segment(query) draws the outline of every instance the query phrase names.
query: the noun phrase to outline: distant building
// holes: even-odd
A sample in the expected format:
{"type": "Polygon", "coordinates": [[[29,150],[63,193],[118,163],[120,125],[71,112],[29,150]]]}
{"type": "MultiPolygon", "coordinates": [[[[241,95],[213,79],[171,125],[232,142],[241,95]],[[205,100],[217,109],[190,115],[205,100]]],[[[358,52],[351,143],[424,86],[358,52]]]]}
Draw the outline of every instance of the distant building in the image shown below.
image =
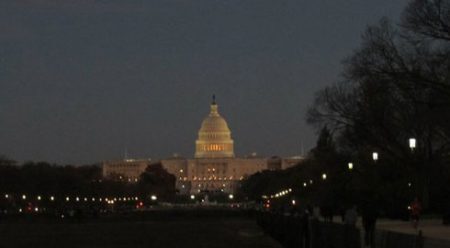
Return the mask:
{"type": "Polygon", "coordinates": [[[102,167],[103,177],[108,177],[117,180],[131,182],[137,182],[141,173],[144,171],[151,162],[150,158],[147,160],[143,159],[139,160],[131,159],[124,159],[126,160],[106,161],[102,162],[102,167]]]}
{"type": "MultiPolygon", "coordinates": [[[[264,170],[277,170],[286,169],[300,163],[304,158],[299,156],[286,158],[276,157],[265,158],[257,157],[255,153],[250,156],[242,158],[235,157],[234,148],[234,142],[231,136],[231,132],[224,118],[219,114],[217,105],[213,96],[213,101],[210,107],[210,113],[203,121],[200,129],[198,133],[198,138],[195,143],[196,147],[195,155],[193,159],[187,159],[175,155],[171,158],[164,159],[160,161],[164,168],[170,173],[177,177],[176,188],[182,194],[194,194],[207,191],[233,193],[239,185],[241,180],[251,175],[264,170]]],[[[121,161],[111,161],[103,163],[103,173],[104,177],[112,177],[120,180],[135,181],[150,163],[148,160],[125,160],[121,161]]]]}

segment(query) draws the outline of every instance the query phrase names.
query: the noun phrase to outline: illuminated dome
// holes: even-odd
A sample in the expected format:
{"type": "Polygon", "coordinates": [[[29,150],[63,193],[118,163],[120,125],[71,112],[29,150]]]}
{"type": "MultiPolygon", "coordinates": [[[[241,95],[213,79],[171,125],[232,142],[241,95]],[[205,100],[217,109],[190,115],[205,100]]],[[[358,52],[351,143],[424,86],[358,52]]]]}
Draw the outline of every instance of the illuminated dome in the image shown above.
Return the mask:
{"type": "Polygon", "coordinates": [[[211,105],[211,109],[209,114],[203,121],[200,129],[198,133],[198,138],[196,141],[196,147],[195,158],[219,158],[234,157],[234,152],[233,141],[231,138],[231,132],[224,118],[222,118],[218,112],[218,106],[215,101],[215,97],[213,95],[213,101],[211,105]]]}

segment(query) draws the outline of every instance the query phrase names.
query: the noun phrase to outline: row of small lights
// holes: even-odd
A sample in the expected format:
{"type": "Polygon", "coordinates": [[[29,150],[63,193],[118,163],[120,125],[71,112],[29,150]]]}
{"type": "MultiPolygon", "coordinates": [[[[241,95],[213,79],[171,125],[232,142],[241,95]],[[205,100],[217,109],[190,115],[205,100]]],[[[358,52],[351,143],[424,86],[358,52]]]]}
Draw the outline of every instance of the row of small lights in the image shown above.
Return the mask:
{"type": "Polygon", "coordinates": [[[263,199],[274,198],[278,198],[286,195],[292,192],[292,190],[290,187],[289,189],[283,190],[275,194],[269,196],[265,195],[262,196],[263,199]]]}
{"type": "MultiPolygon", "coordinates": [[[[140,199],[137,197],[124,197],[104,198],[97,198],[94,197],[90,198],[92,202],[98,201],[101,202],[104,200],[105,202],[116,201],[137,201],[140,199]]],[[[82,198],[85,202],[89,201],[89,198],[87,197],[81,198],[83,197],[75,197],[75,201],[79,202],[82,198]]],[[[50,196],[48,199],[51,201],[55,201],[56,199],[56,197],[54,196],[50,196]]],[[[11,195],[5,193],[4,198],[7,199],[11,198],[11,195]]],[[[35,198],[39,201],[44,200],[42,199],[44,198],[39,195],[35,198]]],[[[27,197],[25,194],[21,196],[22,201],[27,199],[27,197]]],[[[69,202],[71,197],[67,196],[65,197],[65,201],[69,202]]]]}
{"type": "MultiPolygon", "coordinates": [[[[417,143],[415,138],[411,138],[407,141],[409,141],[409,146],[412,151],[416,148],[416,143],[417,143]]],[[[377,152],[373,152],[372,155],[372,160],[376,162],[379,158],[379,153],[377,152]]],[[[349,162],[348,165],[348,169],[351,170],[355,167],[354,166],[352,162],[349,162]]]]}
{"type": "MultiPolygon", "coordinates": [[[[416,139],[414,138],[410,138],[409,141],[409,146],[411,150],[414,150],[416,147],[416,139]]],[[[372,155],[372,159],[376,162],[379,158],[379,153],[377,152],[373,152],[372,155]]],[[[347,164],[349,170],[353,170],[354,166],[355,165],[351,162],[349,162],[348,165],[347,164]]],[[[327,179],[327,174],[325,173],[322,174],[322,179],[325,180],[327,179]]],[[[303,184],[304,187],[307,187],[307,183],[305,181],[303,184]]],[[[312,182],[314,181],[310,180],[310,184],[314,183],[312,182]]],[[[411,185],[411,183],[408,183],[409,188],[411,185]]]]}
{"type": "MultiPolygon", "coordinates": [[[[212,176],[214,177],[203,177],[203,179],[200,177],[195,177],[194,176],[193,181],[200,180],[198,181],[205,180],[203,181],[208,180],[226,180],[224,181],[229,180],[233,180],[233,177],[231,176],[230,175],[229,179],[225,177],[224,178],[218,177],[212,176]]],[[[180,176],[180,180],[182,180],[186,181],[187,179],[187,177],[181,178],[180,176]]],[[[239,180],[243,180],[244,178],[245,177],[240,177],[239,180]]]]}
{"type": "MultiPolygon", "coordinates": [[[[133,178],[135,179],[130,178],[127,178],[127,181],[130,182],[135,181],[133,182],[138,182],[138,178],[133,178]]],[[[120,181],[121,180],[123,180],[125,179],[121,176],[119,176],[120,181]]]]}
{"type": "MultiPolygon", "coordinates": [[[[233,194],[229,194],[228,197],[230,200],[234,199],[234,195],[233,194]]],[[[196,196],[194,195],[190,195],[190,199],[193,200],[197,199],[196,198],[196,196]]]]}
{"type": "MultiPolygon", "coordinates": [[[[292,189],[287,189],[289,190],[284,190],[280,192],[273,195],[268,196],[264,195],[261,197],[264,199],[281,197],[286,195],[292,191],[292,189]]],[[[412,151],[416,148],[416,139],[414,138],[410,138],[409,141],[409,146],[412,151]]],[[[372,158],[375,162],[379,159],[379,155],[376,151],[372,153],[372,158]]],[[[353,170],[354,166],[352,162],[348,162],[348,168],[349,170],[353,170]]],[[[327,174],[323,172],[322,176],[322,180],[326,180],[327,178],[327,174]]],[[[303,187],[307,187],[308,183],[307,182],[303,182],[303,187]]],[[[291,205],[296,205],[296,202],[294,198],[291,203],[293,204],[291,205]]],[[[270,206],[270,202],[271,201],[267,200],[268,202],[265,207],[270,206]]],[[[412,182],[408,182],[408,187],[412,186],[412,182]]],[[[313,184],[313,180],[309,180],[309,184],[313,184]]],[[[409,211],[411,208],[409,205],[408,207],[409,211]]]]}

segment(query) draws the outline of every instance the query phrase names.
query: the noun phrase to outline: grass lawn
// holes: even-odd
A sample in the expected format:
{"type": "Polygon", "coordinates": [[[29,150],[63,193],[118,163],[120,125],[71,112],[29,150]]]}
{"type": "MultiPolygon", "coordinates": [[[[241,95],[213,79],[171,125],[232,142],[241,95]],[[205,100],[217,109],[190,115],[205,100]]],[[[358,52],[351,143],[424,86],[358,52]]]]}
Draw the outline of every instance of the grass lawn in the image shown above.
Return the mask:
{"type": "Polygon", "coordinates": [[[200,216],[194,215],[190,216],[185,214],[173,216],[169,213],[165,213],[168,218],[162,217],[156,218],[148,217],[142,218],[138,216],[128,217],[117,216],[113,218],[87,219],[79,221],[55,220],[25,220],[21,219],[14,221],[9,220],[0,223],[0,247],[25,247],[29,248],[50,247],[131,247],[194,247],[198,248],[205,247],[231,248],[248,247],[281,247],[269,237],[263,234],[252,219],[241,216],[230,216],[212,215],[200,216]]]}

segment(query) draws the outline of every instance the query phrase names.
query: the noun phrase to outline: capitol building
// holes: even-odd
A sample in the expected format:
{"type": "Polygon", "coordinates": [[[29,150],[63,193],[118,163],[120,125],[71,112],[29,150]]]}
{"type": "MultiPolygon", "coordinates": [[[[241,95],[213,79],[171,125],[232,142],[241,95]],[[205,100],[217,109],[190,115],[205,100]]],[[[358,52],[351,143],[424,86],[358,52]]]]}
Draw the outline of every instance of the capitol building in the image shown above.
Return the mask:
{"type": "MultiPolygon", "coordinates": [[[[264,170],[282,170],[293,166],[301,162],[303,158],[299,156],[286,158],[282,158],[275,156],[267,158],[259,157],[255,154],[245,157],[240,158],[235,156],[234,149],[234,142],[231,135],[231,132],[226,121],[219,113],[217,104],[213,95],[213,100],[210,106],[210,113],[202,122],[195,145],[195,154],[194,158],[188,159],[180,157],[178,155],[159,161],[168,172],[176,176],[176,188],[180,194],[194,194],[202,192],[217,192],[234,193],[239,186],[241,180],[251,175],[264,170]]],[[[136,182],[141,174],[153,161],[142,159],[143,160],[126,159],[118,161],[106,161],[102,163],[103,176],[123,180],[130,182],[136,182]]]]}

